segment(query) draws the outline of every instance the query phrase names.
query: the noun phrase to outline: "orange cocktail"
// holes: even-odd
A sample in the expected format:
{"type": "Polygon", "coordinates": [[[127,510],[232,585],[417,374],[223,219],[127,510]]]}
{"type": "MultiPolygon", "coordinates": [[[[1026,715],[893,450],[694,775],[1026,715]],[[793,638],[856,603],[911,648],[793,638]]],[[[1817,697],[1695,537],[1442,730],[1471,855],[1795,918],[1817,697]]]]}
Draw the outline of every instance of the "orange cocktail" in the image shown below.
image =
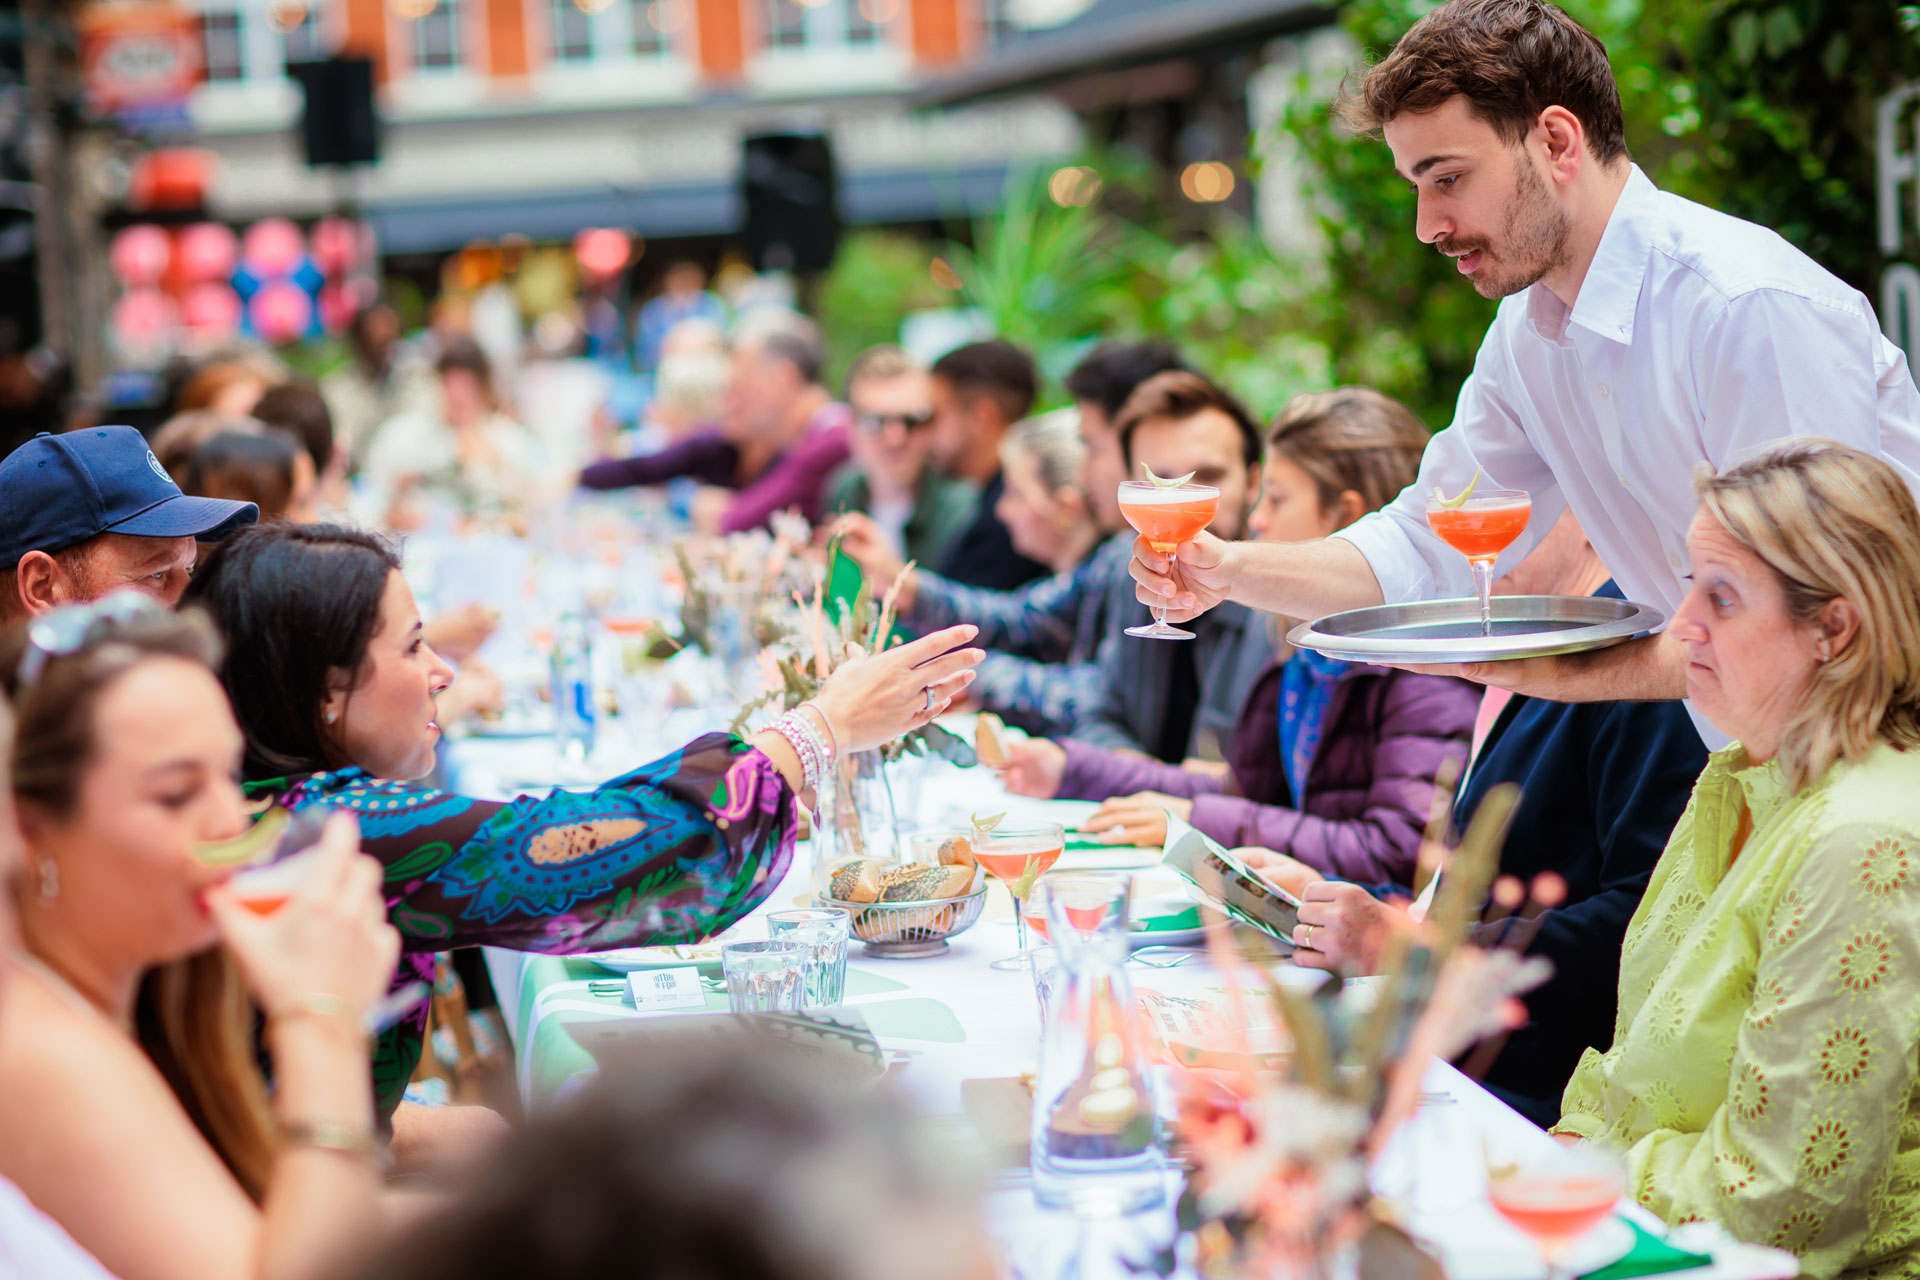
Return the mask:
{"type": "Polygon", "coordinates": [[[1570,1246],[1608,1217],[1624,1192],[1624,1169],[1611,1154],[1583,1147],[1529,1158],[1504,1168],[1489,1171],[1488,1188],[1490,1202],[1501,1215],[1532,1238],[1547,1265],[1549,1280],[1558,1280],[1566,1274],[1563,1260],[1570,1246]]]}
{"type": "Polygon", "coordinates": [[[1494,565],[1499,555],[1523,534],[1531,518],[1531,498],[1523,491],[1471,488],[1459,498],[1448,500],[1436,489],[1427,501],[1426,514],[1433,532],[1469,560],[1478,592],[1483,636],[1491,634],[1491,590],[1494,565]]]}
{"type": "Polygon", "coordinates": [[[996,968],[1017,967],[1027,962],[1025,898],[1030,894],[1033,882],[1056,863],[1065,851],[1065,831],[1061,824],[1049,823],[1019,828],[996,827],[992,832],[976,836],[973,846],[973,857],[982,870],[1007,886],[1013,902],[1019,941],[1019,953],[1007,960],[993,962],[996,968]]]}
{"type": "MultiPolygon", "coordinates": [[[[1177,545],[1191,540],[1211,523],[1217,513],[1219,490],[1212,486],[1188,484],[1173,485],[1128,481],[1119,485],[1118,501],[1124,517],[1141,535],[1154,551],[1174,561],[1177,545]]],[[[1124,634],[1145,638],[1192,639],[1192,633],[1167,624],[1163,607],[1153,607],[1154,622],[1150,626],[1127,628],[1124,634]]]]}

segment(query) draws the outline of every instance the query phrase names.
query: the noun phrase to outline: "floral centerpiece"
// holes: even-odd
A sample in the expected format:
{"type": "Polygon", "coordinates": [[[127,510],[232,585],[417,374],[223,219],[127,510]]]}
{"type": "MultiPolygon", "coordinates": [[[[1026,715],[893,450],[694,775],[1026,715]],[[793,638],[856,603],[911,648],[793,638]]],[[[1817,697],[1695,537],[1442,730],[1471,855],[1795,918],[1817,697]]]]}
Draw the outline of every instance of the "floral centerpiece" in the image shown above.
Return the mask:
{"type": "MultiPolygon", "coordinates": [[[[1278,1065],[1243,1042],[1227,1059],[1240,1065],[1230,1071],[1182,1072],[1175,1139],[1192,1168],[1177,1213],[1183,1235],[1141,1269],[1164,1276],[1176,1270],[1183,1238],[1191,1242],[1193,1267],[1202,1276],[1268,1277],[1329,1275],[1352,1267],[1364,1235],[1367,1252],[1399,1253],[1395,1264],[1365,1271],[1405,1273],[1412,1243],[1388,1225],[1368,1197],[1367,1167],[1418,1103],[1421,1079],[1431,1057],[1454,1058],[1479,1040],[1504,1034],[1524,1018],[1516,997],[1546,979],[1551,966],[1508,946],[1488,950],[1466,942],[1488,893],[1517,790],[1503,786],[1484,798],[1459,849],[1450,853],[1431,833],[1425,854],[1446,871],[1423,921],[1409,920],[1387,945],[1379,982],[1352,988],[1333,976],[1311,993],[1281,985],[1217,920],[1209,926],[1209,948],[1239,1000],[1269,1002],[1292,1043],[1278,1065]]],[[[1244,1016],[1232,1020],[1241,1029],[1253,1024],[1244,1016]]]]}

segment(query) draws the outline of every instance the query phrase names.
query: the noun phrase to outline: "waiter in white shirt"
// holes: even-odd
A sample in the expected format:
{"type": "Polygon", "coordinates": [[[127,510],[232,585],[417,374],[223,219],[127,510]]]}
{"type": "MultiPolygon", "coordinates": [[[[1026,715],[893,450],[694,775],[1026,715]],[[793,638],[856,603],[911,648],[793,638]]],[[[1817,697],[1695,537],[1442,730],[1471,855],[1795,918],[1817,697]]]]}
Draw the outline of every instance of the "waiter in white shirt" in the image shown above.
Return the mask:
{"type": "MultiPolygon", "coordinates": [[[[1337,106],[1350,125],[1381,133],[1417,198],[1417,236],[1451,258],[1481,295],[1504,298],[1459,397],[1453,423],[1427,447],[1418,482],[1391,505],[1322,541],[1299,544],[1227,543],[1205,534],[1178,549],[1178,582],[1142,539],[1131,568],[1144,603],[1168,605],[1176,622],[1228,600],[1302,619],[1371,605],[1473,593],[1468,562],[1429,531],[1424,498],[1436,487],[1455,495],[1481,470],[1481,484],[1531,493],[1530,527],[1501,557],[1499,573],[1520,561],[1569,506],[1627,596],[1673,612],[1687,592],[1686,530],[1697,506],[1691,479],[1701,463],[1718,469],[1773,440],[1808,434],[1832,437],[1886,458],[1920,492],[1920,398],[1902,353],[1881,332],[1869,302],[1772,231],[1661,192],[1627,156],[1621,107],[1603,45],[1555,6],[1527,0],[1452,0],[1418,22],[1337,106]]],[[[1591,654],[1430,669],[1557,701],[1684,698],[1686,649],[1663,634],[1591,654]]]]}

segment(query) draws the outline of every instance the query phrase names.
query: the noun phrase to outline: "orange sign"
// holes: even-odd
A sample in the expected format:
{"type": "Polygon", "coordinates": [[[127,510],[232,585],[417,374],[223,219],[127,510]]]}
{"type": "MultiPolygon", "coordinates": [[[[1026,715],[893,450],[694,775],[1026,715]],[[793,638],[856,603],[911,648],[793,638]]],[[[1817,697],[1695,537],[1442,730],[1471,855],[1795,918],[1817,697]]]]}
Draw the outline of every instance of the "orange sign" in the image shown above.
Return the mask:
{"type": "Polygon", "coordinates": [[[182,106],[204,72],[200,27],[191,13],[159,0],[108,0],[84,6],[79,16],[82,75],[90,105],[98,113],[112,115],[182,106]]]}

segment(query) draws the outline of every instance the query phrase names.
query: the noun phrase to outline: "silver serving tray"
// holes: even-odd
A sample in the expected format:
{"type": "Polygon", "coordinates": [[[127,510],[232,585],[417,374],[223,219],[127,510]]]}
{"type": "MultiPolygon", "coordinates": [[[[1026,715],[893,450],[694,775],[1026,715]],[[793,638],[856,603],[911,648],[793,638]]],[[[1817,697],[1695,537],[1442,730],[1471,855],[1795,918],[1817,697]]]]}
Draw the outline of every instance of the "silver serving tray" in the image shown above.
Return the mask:
{"type": "Polygon", "coordinates": [[[1492,635],[1482,635],[1478,598],[1443,599],[1373,607],[1334,614],[1294,627],[1287,636],[1289,643],[1347,661],[1386,664],[1484,662],[1568,654],[1604,648],[1646,634],[1666,622],[1663,612],[1644,605],[1602,597],[1546,596],[1494,596],[1491,604],[1492,635]]]}

